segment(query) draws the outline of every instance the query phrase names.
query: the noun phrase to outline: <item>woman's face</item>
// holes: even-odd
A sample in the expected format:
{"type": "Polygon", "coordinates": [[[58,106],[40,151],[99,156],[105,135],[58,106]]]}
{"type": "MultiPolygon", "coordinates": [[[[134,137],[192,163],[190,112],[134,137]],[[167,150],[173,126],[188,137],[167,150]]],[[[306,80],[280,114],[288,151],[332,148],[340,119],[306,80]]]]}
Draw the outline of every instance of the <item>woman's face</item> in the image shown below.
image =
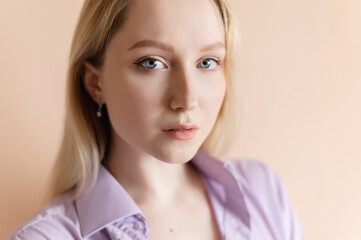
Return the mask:
{"type": "Polygon", "coordinates": [[[225,80],[224,71],[225,45],[223,23],[218,9],[213,0],[184,0],[180,1],[160,0],[136,0],[130,9],[124,26],[114,35],[106,49],[104,63],[100,69],[99,76],[103,100],[107,107],[112,127],[112,137],[117,138],[117,142],[129,147],[136,151],[140,151],[165,162],[186,162],[193,157],[212,129],[216,120],[225,95],[225,80]],[[165,131],[166,129],[183,128],[177,125],[183,125],[193,128],[193,130],[165,131]]]}

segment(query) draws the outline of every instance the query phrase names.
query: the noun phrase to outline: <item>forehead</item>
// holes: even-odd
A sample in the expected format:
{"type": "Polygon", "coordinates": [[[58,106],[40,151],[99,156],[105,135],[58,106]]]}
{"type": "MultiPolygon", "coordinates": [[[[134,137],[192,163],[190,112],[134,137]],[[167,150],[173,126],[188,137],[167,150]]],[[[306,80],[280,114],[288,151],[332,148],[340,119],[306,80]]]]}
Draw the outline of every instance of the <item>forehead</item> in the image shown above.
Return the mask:
{"type": "Polygon", "coordinates": [[[139,0],[135,0],[129,10],[125,23],[120,31],[123,36],[127,36],[123,41],[138,41],[146,39],[158,40],[164,42],[170,43],[175,46],[183,47],[188,46],[188,48],[193,47],[200,47],[205,44],[217,41],[224,43],[224,29],[221,15],[216,4],[211,0],[139,0]]]}

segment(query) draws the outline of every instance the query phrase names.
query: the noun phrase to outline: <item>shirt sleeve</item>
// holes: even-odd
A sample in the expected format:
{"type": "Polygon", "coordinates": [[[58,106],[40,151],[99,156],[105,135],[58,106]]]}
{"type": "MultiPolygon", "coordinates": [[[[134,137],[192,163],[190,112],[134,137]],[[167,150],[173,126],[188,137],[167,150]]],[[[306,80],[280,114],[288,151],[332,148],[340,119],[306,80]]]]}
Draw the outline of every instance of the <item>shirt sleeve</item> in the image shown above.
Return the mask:
{"type": "Polygon", "coordinates": [[[64,221],[63,219],[54,219],[54,217],[45,217],[40,219],[31,219],[27,224],[20,226],[7,236],[4,240],[50,240],[48,239],[54,240],[77,239],[81,239],[76,232],[73,231],[74,226],[70,226],[72,223],[68,221],[64,221]]]}
{"type": "Polygon", "coordinates": [[[15,234],[12,234],[8,236],[5,240],[27,240],[36,239],[41,240],[54,239],[54,237],[51,238],[51,236],[43,231],[42,230],[31,227],[32,228],[25,229],[15,234]]]}
{"type": "Polygon", "coordinates": [[[292,204],[287,191],[285,187],[276,172],[269,166],[265,165],[265,167],[269,169],[271,177],[274,179],[274,183],[276,188],[279,195],[280,203],[281,215],[284,221],[283,220],[284,226],[284,235],[285,235],[287,239],[297,240],[301,240],[304,239],[301,225],[299,219],[295,210],[292,204]]]}

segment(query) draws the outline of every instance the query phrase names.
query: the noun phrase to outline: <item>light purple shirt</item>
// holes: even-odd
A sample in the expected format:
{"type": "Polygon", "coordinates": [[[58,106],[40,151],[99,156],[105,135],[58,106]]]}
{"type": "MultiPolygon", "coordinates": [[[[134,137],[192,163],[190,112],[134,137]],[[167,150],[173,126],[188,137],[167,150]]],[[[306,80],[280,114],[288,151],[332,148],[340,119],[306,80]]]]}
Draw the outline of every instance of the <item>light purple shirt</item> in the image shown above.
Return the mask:
{"type": "MultiPolygon", "coordinates": [[[[298,240],[303,239],[302,229],[297,216],[291,204],[286,191],[273,169],[264,163],[253,159],[241,159],[229,161],[215,158],[205,152],[200,150],[191,161],[203,176],[207,189],[219,230],[224,240],[281,240],[286,239],[298,240]]],[[[65,202],[69,196],[65,194],[57,198],[42,209],[34,216],[16,229],[8,236],[5,240],[43,240],[47,239],[60,240],[80,239],[93,240],[117,239],[124,240],[146,239],[150,233],[151,227],[134,201],[106,168],[101,165],[97,181],[93,189],[87,194],[74,201],[65,202]]]]}

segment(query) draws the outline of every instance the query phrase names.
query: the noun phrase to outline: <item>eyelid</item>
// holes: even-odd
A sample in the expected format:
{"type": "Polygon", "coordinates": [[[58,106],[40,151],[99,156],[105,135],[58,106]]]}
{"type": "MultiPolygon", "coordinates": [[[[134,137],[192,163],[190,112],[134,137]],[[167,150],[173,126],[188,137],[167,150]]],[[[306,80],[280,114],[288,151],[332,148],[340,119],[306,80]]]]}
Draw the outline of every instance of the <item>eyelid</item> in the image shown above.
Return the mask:
{"type": "MultiPolygon", "coordinates": [[[[213,60],[216,64],[218,66],[222,65],[224,63],[220,60],[218,59],[220,58],[214,57],[204,57],[206,58],[202,58],[199,62],[198,60],[197,67],[202,61],[206,60],[210,59],[208,60],[213,60]]],[[[208,71],[215,70],[213,69],[209,69],[201,68],[208,71]]]]}
{"type": "MultiPolygon", "coordinates": [[[[160,69],[149,69],[142,66],[141,65],[142,62],[149,59],[153,59],[159,61],[164,65],[167,70],[169,67],[165,60],[162,58],[158,56],[155,56],[151,55],[149,56],[145,56],[139,59],[134,63],[135,65],[143,70],[147,71],[151,71],[162,70],[160,69]]],[[[216,64],[218,66],[222,65],[224,63],[218,57],[210,56],[206,57],[204,57],[197,61],[197,62],[196,66],[198,67],[201,62],[208,59],[213,60],[216,64]]],[[[209,71],[213,70],[215,69],[203,69],[209,71]]]]}
{"type": "MultiPolygon", "coordinates": [[[[134,64],[135,64],[140,67],[142,67],[139,64],[144,61],[149,59],[153,59],[159,61],[167,68],[168,68],[168,65],[165,60],[157,56],[146,56],[144,57],[143,57],[137,60],[134,64]]],[[[148,70],[153,70],[151,69],[145,69],[148,70]]]]}
{"type": "Polygon", "coordinates": [[[199,60],[199,62],[200,62],[208,59],[213,60],[218,63],[221,63],[221,60],[217,57],[205,57],[199,60]]]}

